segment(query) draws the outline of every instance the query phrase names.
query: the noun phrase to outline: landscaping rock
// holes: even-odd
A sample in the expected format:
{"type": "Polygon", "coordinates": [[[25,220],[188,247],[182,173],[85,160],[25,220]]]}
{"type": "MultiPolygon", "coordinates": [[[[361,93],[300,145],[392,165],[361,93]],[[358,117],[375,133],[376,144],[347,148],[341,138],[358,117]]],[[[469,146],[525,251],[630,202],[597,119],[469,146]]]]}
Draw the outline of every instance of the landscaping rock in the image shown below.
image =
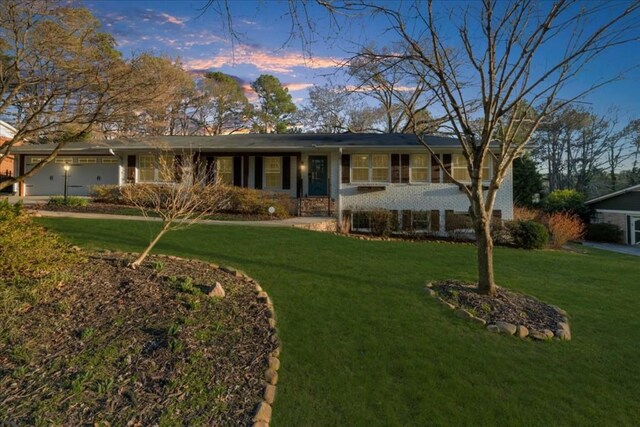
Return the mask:
{"type": "Polygon", "coordinates": [[[432,297],[436,297],[437,295],[437,294],[433,289],[429,288],[426,289],[428,294],[432,297]]]}
{"type": "Polygon", "coordinates": [[[542,332],[534,330],[530,331],[528,336],[534,340],[545,341],[549,339],[546,334],[545,334],[542,332]]]}
{"type": "Polygon", "coordinates": [[[216,298],[224,298],[226,294],[222,286],[219,282],[216,282],[215,286],[214,287],[208,294],[208,296],[216,298]]]}
{"type": "Polygon", "coordinates": [[[475,316],[472,316],[470,320],[474,323],[478,324],[482,326],[484,326],[486,325],[486,321],[485,320],[475,316]]]}
{"type": "Polygon", "coordinates": [[[278,370],[280,366],[280,362],[278,358],[274,357],[269,357],[268,362],[269,368],[275,371],[277,371],[278,370]]]}
{"type": "Polygon", "coordinates": [[[550,306],[559,314],[562,316],[567,316],[567,312],[559,307],[554,305],[550,306]]]}
{"type": "Polygon", "coordinates": [[[506,322],[498,321],[494,324],[497,326],[501,333],[509,335],[513,335],[515,334],[517,329],[516,325],[506,322]]]}
{"type": "Polygon", "coordinates": [[[269,384],[276,385],[278,381],[278,374],[275,370],[271,369],[267,369],[265,372],[265,379],[269,384]]]}
{"type": "Polygon", "coordinates": [[[269,423],[262,421],[257,421],[259,422],[253,422],[255,423],[251,426],[254,427],[269,427],[269,423]]]}
{"type": "Polygon", "coordinates": [[[474,317],[471,313],[466,310],[462,309],[459,309],[455,310],[456,317],[457,316],[463,319],[467,319],[469,320],[474,317]]]}
{"type": "Polygon", "coordinates": [[[427,282],[425,286],[426,288],[431,289],[433,287],[433,283],[431,282],[427,282]]]}
{"type": "Polygon", "coordinates": [[[495,333],[500,333],[500,330],[495,324],[491,324],[487,326],[487,330],[490,332],[495,333]]]}
{"type": "Polygon", "coordinates": [[[236,277],[241,277],[242,275],[242,273],[231,267],[225,266],[221,266],[220,268],[221,270],[230,274],[236,277]]]}
{"type": "Polygon", "coordinates": [[[455,306],[452,304],[448,302],[441,298],[438,298],[439,301],[446,307],[450,309],[455,309],[455,306]]]}
{"type": "Polygon", "coordinates": [[[272,413],[272,409],[270,405],[262,400],[259,405],[255,415],[253,419],[254,422],[258,422],[260,421],[268,423],[270,422],[272,413]]]}
{"type": "Polygon", "coordinates": [[[76,252],[80,252],[82,249],[78,246],[71,246],[71,250],[76,252]]]}
{"type": "Polygon", "coordinates": [[[275,385],[267,384],[265,388],[263,397],[266,402],[271,405],[275,401],[276,387],[275,385]]]}
{"type": "Polygon", "coordinates": [[[518,325],[516,331],[515,335],[520,338],[526,338],[529,334],[529,332],[527,328],[523,325],[518,325]]]}
{"type": "Polygon", "coordinates": [[[209,263],[210,266],[215,269],[219,269],[221,267],[217,264],[213,263],[209,263]]]}
{"type": "Polygon", "coordinates": [[[571,335],[570,331],[561,329],[560,329],[556,331],[556,337],[560,340],[566,341],[570,341],[571,339],[571,335]]]}
{"type": "Polygon", "coordinates": [[[270,354],[274,357],[279,357],[281,352],[281,348],[279,347],[278,347],[270,354]]]}
{"type": "Polygon", "coordinates": [[[548,338],[546,339],[550,339],[554,337],[554,332],[548,329],[545,329],[541,332],[548,338]]]}
{"type": "Polygon", "coordinates": [[[255,288],[257,292],[263,292],[263,291],[262,287],[258,284],[256,282],[255,288]]]}
{"type": "Polygon", "coordinates": [[[268,294],[267,296],[266,292],[259,292],[257,296],[257,299],[260,301],[264,301],[265,303],[268,299],[268,294]]]}
{"type": "Polygon", "coordinates": [[[570,330],[568,323],[564,322],[558,322],[557,327],[557,329],[561,330],[565,330],[565,331],[569,332],[570,330]]]}
{"type": "Polygon", "coordinates": [[[272,327],[272,329],[276,327],[276,323],[275,319],[271,317],[271,318],[268,319],[268,322],[271,329],[272,327]]]}

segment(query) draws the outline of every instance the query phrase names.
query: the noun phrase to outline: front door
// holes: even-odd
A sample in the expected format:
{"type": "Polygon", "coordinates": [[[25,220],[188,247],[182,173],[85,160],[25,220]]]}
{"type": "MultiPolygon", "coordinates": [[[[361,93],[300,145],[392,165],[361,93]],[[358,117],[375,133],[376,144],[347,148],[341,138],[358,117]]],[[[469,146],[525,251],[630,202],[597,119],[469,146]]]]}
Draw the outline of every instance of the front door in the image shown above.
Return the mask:
{"type": "Polygon", "coordinates": [[[634,245],[640,245],[640,217],[631,217],[631,244],[634,245]]]}
{"type": "Polygon", "coordinates": [[[327,196],[328,184],[328,161],[327,156],[309,156],[308,180],[309,184],[308,196],[327,196]]]}

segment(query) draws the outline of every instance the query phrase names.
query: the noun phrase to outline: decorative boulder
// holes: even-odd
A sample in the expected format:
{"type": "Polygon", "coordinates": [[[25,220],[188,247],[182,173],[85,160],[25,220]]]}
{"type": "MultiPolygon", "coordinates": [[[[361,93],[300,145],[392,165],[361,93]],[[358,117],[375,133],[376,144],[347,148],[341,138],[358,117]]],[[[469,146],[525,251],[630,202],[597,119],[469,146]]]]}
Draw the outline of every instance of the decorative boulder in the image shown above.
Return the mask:
{"type": "Polygon", "coordinates": [[[219,282],[216,282],[214,288],[207,294],[211,297],[218,298],[224,298],[226,294],[222,286],[219,282]]]}

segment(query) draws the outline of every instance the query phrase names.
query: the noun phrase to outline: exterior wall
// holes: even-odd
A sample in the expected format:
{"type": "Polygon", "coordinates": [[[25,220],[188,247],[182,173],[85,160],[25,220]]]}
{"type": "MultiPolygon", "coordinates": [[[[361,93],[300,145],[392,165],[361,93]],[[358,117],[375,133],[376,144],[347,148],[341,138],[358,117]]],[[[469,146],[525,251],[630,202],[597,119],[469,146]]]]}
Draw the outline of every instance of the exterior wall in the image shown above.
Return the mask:
{"type": "Polygon", "coordinates": [[[613,224],[619,226],[623,231],[623,240],[618,243],[629,243],[628,238],[629,235],[627,214],[622,213],[602,212],[602,223],[613,224]]]}
{"type": "MultiPolygon", "coordinates": [[[[118,184],[118,173],[119,165],[111,163],[105,164],[100,161],[104,158],[112,158],[112,156],[86,155],[81,156],[75,155],[62,155],[58,157],[68,157],[73,159],[67,177],[67,191],[70,196],[89,196],[93,185],[113,185],[118,184]],[[96,159],[97,163],[93,164],[81,164],[78,159],[87,157],[96,159]]],[[[25,196],[36,196],[59,195],[64,194],[64,164],[52,161],[31,177],[25,179],[25,196]]],[[[33,157],[43,157],[37,155],[33,156],[26,156],[25,173],[30,170],[36,165],[29,160],[33,157]]]]}
{"type": "MultiPolygon", "coordinates": [[[[396,183],[384,182],[382,183],[358,183],[340,184],[340,196],[339,207],[340,211],[349,210],[368,210],[372,209],[401,210],[416,210],[420,211],[435,210],[440,210],[440,231],[444,232],[445,211],[450,210],[458,212],[467,212],[470,205],[467,197],[456,185],[448,183],[396,183]],[[364,192],[358,190],[358,186],[368,186],[366,185],[386,187],[381,191],[364,192]]],[[[509,170],[497,195],[494,209],[501,211],[502,219],[507,220],[513,219],[513,179],[512,170],[509,170]]],[[[339,160],[334,160],[334,165],[339,166],[339,160]]]]}

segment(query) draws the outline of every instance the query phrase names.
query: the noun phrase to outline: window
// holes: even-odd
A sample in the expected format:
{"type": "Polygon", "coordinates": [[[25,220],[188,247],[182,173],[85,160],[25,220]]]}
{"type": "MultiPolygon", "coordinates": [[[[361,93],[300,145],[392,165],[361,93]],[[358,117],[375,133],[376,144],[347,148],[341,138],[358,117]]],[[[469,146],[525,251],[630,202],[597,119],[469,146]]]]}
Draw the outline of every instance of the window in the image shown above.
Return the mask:
{"type": "Polygon", "coordinates": [[[430,231],[430,211],[412,211],[412,229],[416,231],[430,231]]]}
{"type": "Polygon", "coordinates": [[[376,182],[383,182],[389,180],[389,155],[385,154],[372,154],[372,177],[371,181],[376,182]]]}
{"type": "MultiPolygon", "coordinates": [[[[465,182],[469,182],[470,179],[467,167],[467,162],[463,154],[452,154],[452,174],[454,178],[459,181],[465,182]]],[[[491,160],[486,158],[485,164],[482,170],[482,180],[486,181],[490,180],[490,166],[491,160]]]]}
{"type": "Polygon", "coordinates": [[[430,156],[427,154],[412,154],[410,159],[411,175],[411,182],[429,182],[429,164],[430,156]]]}
{"type": "Polygon", "coordinates": [[[281,176],[282,172],[281,157],[264,157],[265,183],[265,188],[278,189],[282,188],[282,180],[281,176]]]}
{"type": "Polygon", "coordinates": [[[73,164],[73,158],[71,157],[58,157],[55,159],[55,163],[62,164],[73,164]]]}
{"type": "Polygon", "coordinates": [[[154,181],[155,177],[154,156],[152,155],[140,155],[139,158],[139,164],[138,177],[139,181],[154,181]]]}
{"type": "Polygon", "coordinates": [[[222,183],[227,184],[233,184],[233,157],[221,157],[216,159],[216,169],[217,175],[222,183]]]}
{"type": "Polygon", "coordinates": [[[104,157],[106,158],[102,158],[102,163],[105,164],[114,164],[118,163],[118,159],[114,157],[104,157]]]}
{"type": "Polygon", "coordinates": [[[78,159],[78,163],[81,164],[95,164],[97,163],[97,159],[96,158],[84,157],[79,157],[78,159]]]}
{"type": "Polygon", "coordinates": [[[358,230],[370,230],[370,220],[368,212],[358,211],[352,212],[352,220],[351,229],[355,231],[358,230]]]}
{"type": "Polygon", "coordinates": [[[352,163],[351,172],[353,182],[365,182],[369,181],[369,155],[352,155],[351,158],[352,163]]]}
{"type": "Polygon", "coordinates": [[[31,157],[30,159],[30,163],[33,164],[35,164],[40,162],[44,159],[40,157],[31,157]]]}
{"type": "Polygon", "coordinates": [[[158,181],[170,182],[175,180],[176,171],[175,162],[175,157],[172,155],[160,155],[158,158],[158,166],[157,164],[158,172],[158,181]]]}

